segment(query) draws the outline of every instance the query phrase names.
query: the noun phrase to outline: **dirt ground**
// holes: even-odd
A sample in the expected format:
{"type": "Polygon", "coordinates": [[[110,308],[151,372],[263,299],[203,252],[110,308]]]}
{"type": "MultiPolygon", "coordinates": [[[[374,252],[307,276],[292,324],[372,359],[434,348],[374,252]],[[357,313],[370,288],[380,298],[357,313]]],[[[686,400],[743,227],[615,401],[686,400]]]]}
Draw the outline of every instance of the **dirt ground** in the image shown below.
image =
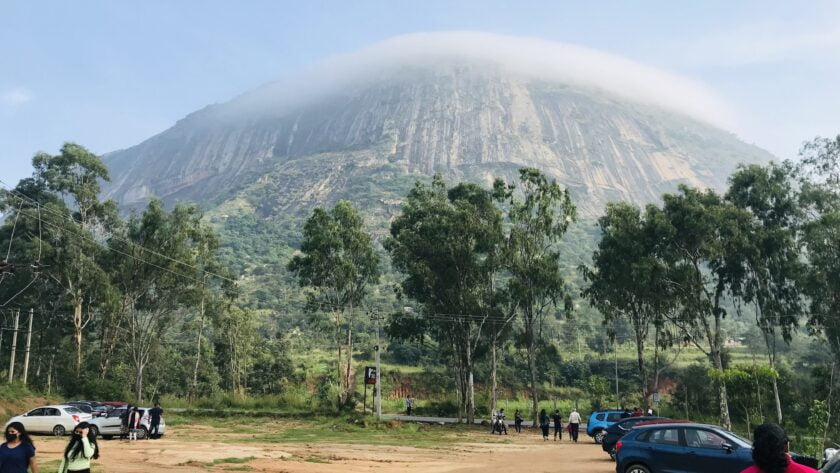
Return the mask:
{"type": "MultiPolygon", "coordinates": [[[[604,452],[586,436],[579,443],[544,441],[534,432],[497,437],[478,431],[466,433],[464,441],[431,448],[313,443],[265,444],[236,441],[236,434],[230,434],[230,438],[217,434],[207,435],[201,426],[183,426],[161,439],[129,443],[117,440],[101,441],[102,453],[94,472],[122,473],[235,471],[303,473],[363,472],[386,473],[485,473],[493,469],[503,472],[554,473],[612,473],[615,465],[604,452]]],[[[67,440],[49,437],[35,437],[39,460],[43,473],[51,473],[67,440]]]]}

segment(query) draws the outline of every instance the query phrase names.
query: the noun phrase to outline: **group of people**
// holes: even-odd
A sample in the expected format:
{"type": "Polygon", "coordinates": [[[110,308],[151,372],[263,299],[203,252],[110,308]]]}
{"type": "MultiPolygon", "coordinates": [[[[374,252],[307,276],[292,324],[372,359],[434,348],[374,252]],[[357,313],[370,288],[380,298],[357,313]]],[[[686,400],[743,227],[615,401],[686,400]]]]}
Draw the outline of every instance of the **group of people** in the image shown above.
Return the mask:
{"type": "MultiPolygon", "coordinates": [[[[5,441],[0,447],[0,473],[40,473],[35,458],[36,449],[22,422],[12,422],[5,428],[5,441]]],[[[91,424],[83,421],[75,426],[69,442],[64,450],[58,473],[90,473],[91,461],[99,458],[99,448],[95,434],[91,429],[91,424]]],[[[136,440],[142,416],[137,407],[129,405],[121,418],[121,439],[136,440]]],[[[159,427],[163,412],[159,403],[155,403],[155,407],[149,410],[150,421],[149,438],[155,438],[159,436],[159,427]]]]}
{"type": "MultiPolygon", "coordinates": [[[[539,424],[544,441],[548,441],[551,424],[553,424],[554,441],[562,440],[563,425],[562,424],[562,417],[559,410],[555,409],[554,413],[550,417],[545,409],[542,409],[539,415],[539,424]]],[[[576,408],[572,410],[568,419],[568,423],[566,428],[571,440],[577,443],[580,429],[581,417],[576,408]]]]}

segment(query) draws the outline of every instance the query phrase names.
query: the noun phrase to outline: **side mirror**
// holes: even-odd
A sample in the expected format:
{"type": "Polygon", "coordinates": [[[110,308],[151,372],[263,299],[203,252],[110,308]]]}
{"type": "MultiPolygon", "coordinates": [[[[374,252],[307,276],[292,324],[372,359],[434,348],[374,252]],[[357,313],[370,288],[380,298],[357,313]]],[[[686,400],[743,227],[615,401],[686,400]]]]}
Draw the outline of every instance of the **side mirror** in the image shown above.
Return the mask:
{"type": "Polygon", "coordinates": [[[729,453],[731,453],[733,450],[734,452],[734,446],[728,443],[723,443],[722,445],[721,443],[721,448],[729,453]]]}

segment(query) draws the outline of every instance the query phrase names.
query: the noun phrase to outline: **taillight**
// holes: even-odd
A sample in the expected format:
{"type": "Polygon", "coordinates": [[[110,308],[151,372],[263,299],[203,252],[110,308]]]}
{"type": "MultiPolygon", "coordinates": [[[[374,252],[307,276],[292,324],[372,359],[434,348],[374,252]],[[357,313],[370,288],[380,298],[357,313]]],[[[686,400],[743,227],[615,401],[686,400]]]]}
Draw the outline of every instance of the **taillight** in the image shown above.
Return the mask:
{"type": "Polygon", "coordinates": [[[80,418],[78,416],[74,414],[73,416],[72,414],[72,417],[76,423],[79,423],[80,422],[80,418]]]}
{"type": "Polygon", "coordinates": [[[618,441],[616,444],[615,449],[616,454],[620,451],[623,445],[622,441],[618,441]]]}

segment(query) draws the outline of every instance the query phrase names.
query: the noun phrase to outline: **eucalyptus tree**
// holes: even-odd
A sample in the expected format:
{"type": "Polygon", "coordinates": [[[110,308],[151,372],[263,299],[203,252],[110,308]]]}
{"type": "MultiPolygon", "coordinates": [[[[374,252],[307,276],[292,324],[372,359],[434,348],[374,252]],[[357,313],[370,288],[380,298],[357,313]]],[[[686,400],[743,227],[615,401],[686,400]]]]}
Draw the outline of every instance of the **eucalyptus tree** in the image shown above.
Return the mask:
{"type": "Polygon", "coordinates": [[[368,287],[378,281],[380,274],[380,260],[370,235],[363,228],[363,219],[350,202],[341,201],[330,211],[317,206],[304,225],[303,242],[299,254],[294,255],[287,268],[296,276],[301,287],[311,287],[314,292],[310,293],[310,310],[317,312],[326,311],[332,315],[332,324],[337,353],[337,369],[339,382],[339,405],[344,406],[350,401],[353,390],[352,377],[352,328],[357,309],[361,306],[367,294],[368,287]],[[343,355],[342,346],[346,346],[346,355],[343,355]],[[344,326],[346,335],[341,334],[344,326]]]}
{"type": "MultiPolygon", "coordinates": [[[[665,194],[663,212],[668,224],[667,244],[662,247],[661,255],[669,267],[668,271],[680,308],[673,320],[686,334],[694,345],[706,354],[716,371],[724,370],[722,353],[724,344],[722,321],[728,315],[723,303],[743,297],[747,275],[746,255],[752,250],[751,215],[745,210],[725,201],[713,190],[700,190],[681,185],[678,194],[665,194]]],[[[725,379],[720,378],[718,384],[720,423],[726,428],[732,428],[725,379]]]]}
{"type": "Polygon", "coordinates": [[[546,317],[555,314],[560,307],[567,311],[572,309],[571,299],[561,272],[561,261],[557,245],[576,216],[576,209],[567,190],[560,187],[554,179],[549,180],[539,169],[524,168],[519,171],[519,187],[497,180],[494,184],[494,193],[505,209],[507,218],[504,242],[505,269],[509,274],[507,285],[510,298],[521,320],[523,329],[522,336],[529,368],[529,383],[532,401],[532,417],[536,423],[539,399],[536,362],[546,317]]]}
{"type": "Polygon", "coordinates": [[[608,327],[622,320],[627,321],[632,328],[635,340],[637,364],[641,381],[641,392],[647,409],[652,391],[649,373],[645,358],[645,345],[651,329],[662,332],[668,317],[676,308],[673,286],[669,282],[667,265],[659,255],[661,245],[667,240],[669,230],[662,211],[654,206],[648,206],[643,213],[639,208],[631,204],[622,202],[608,204],[605,215],[597,221],[601,232],[601,239],[592,258],[592,268],[582,265],[580,269],[589,285],[582,293],[605,317],[604,321],[608,327]]]}
{"type": "MultiPolygon", "coordinates": [[[[738,207],[746,210],[752,215],[750,247],[745,254],[746,275],[744,281],[744,301],[754,305],[757,324],[764,336],[770,367],[776,370],[778,331],[786,343],[790,343],[792,331],[805,310],[801,288],[804,271],[797,240],[797,222],[799,214],[799,207],[789,174],[785,168],[771,163],[766,166],[752,165],[739,167],[730,178],[726,199],[738,207]]],[[[777,419],[781,423],[783,415],[777,380],[773,376],[772,381],[777,419]]]]}
{"type": "Polygon", "coordinates": [[[423,309],[397,315],[392,320],[388,331],[396,336],[420,338],[429,334],[443,347],[448,347],[454,359],[460,396],[460,410],[470,423],[474,420],[475,410],[473,371],[476,351],[486,324],[495,316],[492,286],[499,267],[498,258],[502,242],[502,215],[495,203],[491,192],[473,184],[462,183],[448,190],[438,174],[430,185],[419,183],[410,191],[399,215],[391,224],[391,237],[384,243],[392,257],[393,265],[405,275],[400,284],[401,293],[417,302],[423,309]]]}

